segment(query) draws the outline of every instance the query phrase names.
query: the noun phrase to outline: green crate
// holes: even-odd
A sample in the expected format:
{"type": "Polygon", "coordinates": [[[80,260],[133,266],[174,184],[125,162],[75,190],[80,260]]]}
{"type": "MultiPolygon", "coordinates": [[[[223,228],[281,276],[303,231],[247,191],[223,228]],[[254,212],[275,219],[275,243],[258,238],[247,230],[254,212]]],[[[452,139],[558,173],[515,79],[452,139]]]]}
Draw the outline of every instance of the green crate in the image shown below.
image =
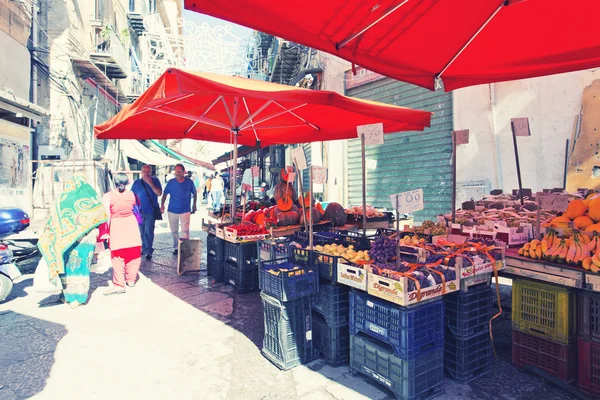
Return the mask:
{"type": "Polygon", "coordinates": [[[574,290],[562,287],[525,279],[517,279],[513,281],[512,294],[512,324],[514,329],[562,344],[569,344],[576,340],[576,294],[574,290]]]}

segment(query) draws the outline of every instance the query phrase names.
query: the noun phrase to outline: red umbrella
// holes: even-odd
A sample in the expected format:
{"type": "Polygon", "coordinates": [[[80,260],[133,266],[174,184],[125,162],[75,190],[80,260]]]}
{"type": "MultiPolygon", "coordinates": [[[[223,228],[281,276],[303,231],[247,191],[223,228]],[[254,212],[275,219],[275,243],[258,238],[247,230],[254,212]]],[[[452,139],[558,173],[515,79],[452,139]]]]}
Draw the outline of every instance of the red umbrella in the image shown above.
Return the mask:
{"type": "MultiPolygon", "coordinates": [[[[237,144],[252,145],[259,143],[263,147],[274,144],[287,144],[357,138],[357,126],[382,122],[385,133],[404,131],[421,131],[430,124],[431,113],[365,100],[346,97],[333,92],[317,91],[260,81],[214,74],[188,72],[176,69],[169,69],[144,93],[132,104],[104,123],[93,128],[97,139],[171,139],[186,138],[234,144],[233,159],[234,169],[237,164],[237,144]]],[[[232,179],[232,194],[235,194],[235,179],[232,179]]],[[[235,210],[235,196],[231,210],[235,210]]]]}
{"type": "Polygon", "coordinates": [[[600,14],[600,0],[320,0],[286,1],[284,5],[272,0],[185,0],[185,8],[237,23],[333,54],[378,73],[430,89],[436,88],[436,78],[442,78],[446,91],[478,84],[527,78],[573,71],[600,66],[600,35],[596,34],[594,27],[600,14]]]}

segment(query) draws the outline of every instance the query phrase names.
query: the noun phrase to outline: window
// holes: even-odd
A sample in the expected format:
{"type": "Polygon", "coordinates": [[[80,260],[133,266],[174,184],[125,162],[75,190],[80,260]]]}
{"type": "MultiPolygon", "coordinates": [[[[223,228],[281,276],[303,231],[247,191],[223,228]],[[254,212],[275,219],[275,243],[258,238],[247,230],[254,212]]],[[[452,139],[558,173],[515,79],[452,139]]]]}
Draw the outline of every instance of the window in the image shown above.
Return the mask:
{"type": "Polygon", "coordinates": [[[156,12],[156,6],[157,0],[148,0],[148,13],[150,13],[151,14],[156,12]]]}
{"type": "Polygon", "coordinates": [[[135,7],[136,9],[135,4],[136,0],[129,0],[129,12],[135,12],[135,7]]]}

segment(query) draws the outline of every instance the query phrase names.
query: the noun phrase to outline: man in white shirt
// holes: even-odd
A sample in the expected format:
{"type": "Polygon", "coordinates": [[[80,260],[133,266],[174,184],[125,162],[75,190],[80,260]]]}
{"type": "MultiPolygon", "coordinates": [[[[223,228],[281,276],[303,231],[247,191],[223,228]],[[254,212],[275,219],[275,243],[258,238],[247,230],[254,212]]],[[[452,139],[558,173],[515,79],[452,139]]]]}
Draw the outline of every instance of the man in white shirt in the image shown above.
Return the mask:
{"type": "Polygon", "coordinates": [[[215,172],[215,176],[212,180],[211,185],[210,197],[212,198],[213,202],[213,209],[216,211],[220,211],[221,206],[221,202],[223,195],[224,186],[224,182],[218,172],[215,172]]]}

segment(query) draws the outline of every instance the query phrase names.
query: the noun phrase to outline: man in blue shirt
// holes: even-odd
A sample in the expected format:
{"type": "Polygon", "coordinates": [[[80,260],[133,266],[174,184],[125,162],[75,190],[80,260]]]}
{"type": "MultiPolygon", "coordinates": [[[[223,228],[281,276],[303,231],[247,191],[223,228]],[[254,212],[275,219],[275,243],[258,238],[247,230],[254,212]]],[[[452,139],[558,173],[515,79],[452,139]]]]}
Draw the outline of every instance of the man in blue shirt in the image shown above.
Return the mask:
{"type": "Polygon", "coordinates": [[[155,218],[154,209],[159,210],[158,200],[158,196],[162,195],[162,187],[158,178],[152,176],[152,168],[148,165],[144,165],[141,170],[141,178],[136,180],[132,185],[131,190],[137,197],[140,201],[143,220],[142,224],[139,226],[142,239],[142,255],[146,254],[146,259],[151,260],[153,252],[153,245],[155,225],[155,218]]]}
{"type": "Polygon", "coordinates": [[[189,178],[185,177],[185,169],[182,164],[175,165],[175,178],[170,180],[166,186],[162,197],[161,208],[161,214],[165,211],[165,202],[168,194],[170,197],[168,208],[168,218],[171,231],[173,238],[173,245],[174,249],[173,254],[177,254],[178,250],[179,234],[179,225],[181,221],[182,239],[189,239],[190,221],[190,215],[196,212],[197,194],[194,184],[189,178]],[[193,206],[190,207],[190,201],[193,197],[193,206]]]}

